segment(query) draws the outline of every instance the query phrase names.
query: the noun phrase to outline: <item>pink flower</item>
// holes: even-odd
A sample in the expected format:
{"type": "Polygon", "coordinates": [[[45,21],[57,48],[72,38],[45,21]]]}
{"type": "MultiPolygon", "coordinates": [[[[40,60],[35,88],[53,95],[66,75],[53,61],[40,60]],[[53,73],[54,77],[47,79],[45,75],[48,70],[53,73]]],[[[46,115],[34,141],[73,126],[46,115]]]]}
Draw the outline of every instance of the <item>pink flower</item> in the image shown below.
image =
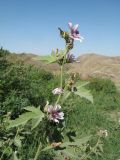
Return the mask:
{"type": "Polygon", "coordinates": [[[59,123],[59,120],[63,120],[64,118],[64,113],[60,111],[61,107],[61,106],[57,104],[58,105],[52,106],[53,105],[48,105],[47,110],[49,119],[53,121],[54,122],[59,123]]]}
{"type": "Polygon", "coordinates": [[[73,26],[71,22],[68,23],[71,33],[70,32],[70,37],[74,40],[79,40],[81,43],[84,38],[81,36],[80,35],[78,30],[78,26],[80,25],[77,24],[73,26]]]}
{"type": "Polygon", "coordinates": [[[73,54],[67,53],[66,58],[66,63],[74,63],[72,62],[80,63],[80,60],[77,60],[73,54]]]}
{"type": "Polygon", "coordinates": [[[75,56],[72,54],[68,53],[66,57],[66,61],[67,63],[71,63],[75,62],[75,56]]]}
{"type": "Polygon", "coordinates": [[[61,88],[56,88],[51,92],[55,95],[58,95],[63,93],[63,89],[61,88]]]}

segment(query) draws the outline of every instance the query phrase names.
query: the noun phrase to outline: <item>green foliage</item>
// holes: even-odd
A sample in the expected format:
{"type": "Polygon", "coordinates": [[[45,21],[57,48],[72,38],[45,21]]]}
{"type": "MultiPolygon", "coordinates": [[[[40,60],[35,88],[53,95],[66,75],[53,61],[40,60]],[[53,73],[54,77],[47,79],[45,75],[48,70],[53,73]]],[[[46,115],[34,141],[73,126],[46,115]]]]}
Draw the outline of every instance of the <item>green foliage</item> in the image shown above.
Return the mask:
{"type": "Polygon", "coordinates": [[[90,82],[90,87],[89,85],[90,89],[91,89],[96,92],[103,92],[107,94],[117,93],[116,92],[116,88],[114,83],[109,79],[100,79],[94,78],[96,79],[92,79],[90,82]]]}
{"type": "MultiPolygon", "coordinates": [[[[77,81],[76,85],[77,91],[74,93],[80,96],[76,96],[68,91],[64,91],[62,104],[65,115],[65,124],[55,124],[51,122],[48,123],[45,118],[43,112],[43,108],[45,105],[47,100],[53,103],[56,99],[56,97],[52,95],[51,90],[58,86],[59,79],[50,73],[43,70],[37,69],[31,66],[27,66],[20,62],[17,62],[17,64],[13,64],[7,65],[1,69],[0,67],[0,73],[5,73],[0,75],[0,157],[4,153],[2,160],[14,159],[15,160],[22,159],[20,160],[33,159],[38,147],[40,141],[42,145],[42,152],[41,152],[38,159],[43,160],[53,160],[57,154],[57,159],[64,159],[64,156],[70,157],[74,160],[81,157],[81,154],[83,157],[90,156],[85,159],[100,160],[109,160],[118,159],[120,154],[120,128],[119,124],[110,117],[109,114],[114,112],[119,113],[120,111],[120,94],[117,90],[113,82],[109,80],[103,79],[92,79],[90,83],[86,82],[77,81]],[[108,129],[108,137],[103,138],[98,144],[95,138],[95,142],[89,141],[89,145],[81,145],[82,141],[81,137],[85,137],[87,135],[91,135],[95,136],[99,129],[108,129]],[[52,148],[51,143],[55,140],[63,143],[57,148],[52,148]],[[89,103],[93,101],[91,94],[92,92],[94,98],[94,103],[89,103]],[[34,107],[25,107],[27,106],[36,106],[34,107]],[[8,125],[8,129],[6,130],[6,125],[8,125]],[[57,149],[61,147],[61,150],[57,149]]],[[[88,139],[83,143],[87,144],[88,139]]],[[[6,57],[5,57],[7,64],[9,64],[7,61],[6,57]]]]}
{"type": "Polygon", "coordinates": [[[87,82],[82,82],[81,84],[77,83],[76,88],[77,86],[77,91],[73,93],[77,95],[78,95],[82,98],[85,98],[93,103],[93,97],[91,93],[90,94],[90,90],[88,90],[85,88],[83,87],[85,86],[89,83],[87,82]]]}
{"type": "Polygon", "coordinates": [[[18,116],[21,112],[21,109],[27,106],[28,105],[30,105],[30,103],[29,99],[22,96],[23,95],[18,95],[18,92],[16,91],[11,91],[8,95],[5,100],[2,104],[2,108],[4,108],[4,113],[11,112],[11,118],[13,119],[18,116]]]}
{"type": "Polygon", "coordinates": [[[89,89],[91,90],[93,95],[95,98],[94,102],[95,104],[101,106],[98,108],[102,107],[100,108],[107,111],[118,109],[119,109],[120,100],[119,97],[119,93],[115,85],[111,80],[103,79],[92,79],[89,85],[89,89]]]}
{"type": "MultiPolygon", "coordinates": [[[[9,64],[6,59],[6,57],[10,52],[6,50],[4,50],[1,46],[0,51],[0,72],[4,70],[9,66],[9,64]]],[[[2,73],[0,73],[0,74],[1,74],[2,73]]]]}
{"type": "Polygon", "coordinates": [[[12,117],[14,118],[19,116],[18,115],[21,113],[21,109],[27,106],[33,105],[37,107],[37,106],[41,105],[42,108],[45,104],[48,99],[51,102],[52,99],[54,99],[51,91],[54,87],[54,85],[58,83],[56,80],[56,83],[53,76],[51,73],[41,70],[39,70],[30,66],[26,66],[22,63],[18,62],[20,63],[15,64],[10,67],[9,66],[2,76],[0,78],[0,91],[1,89],[0,96],[0,102],[1,104],[0,109],[2,112],[2,109],[5,113],[10,112],[12,113],[12,117]]]}
{"type": "Polygon", "coordinates": [[[52,149],[55,155],[55,159],[57,160],[62,159],[66,158],[65,157],[69,159],[70,158],[74,158],[74,160],[76,160],[80,159],[80,158],[82,154],[82,148],[85,150],[87,146],[85,146],[88,141],[89,139],[90,141],[90,137],[88,136],[86,137],[82,137],[84,138],[77,139],[73,142],[64,142],[57,147],[56,146],[56,150],[52,145],[50,146],[48,146],[42,150],[41,151],[41,152],[46,151],[52,149]],[[81,148],[81,152],[80,150],[81,148]]]}
{"type": "Polygon", "coordinates": [[[27,107],[25,108],[24,109],[30,112],[26,112],[19,116],[20,117],[14,120],[9,120],[8,122],[9,124],[7,128],[9,129],[15,127],[17,127],[21,125],[24,126],[29,120],[34,119],[35,119],[34,125],[32,127],[33,130],[36,126],[37,128],[37,126],[40,122],[44,116],[44,115],[40,109],[39,108],[31,107],[27,107]]]}
{"type": "Polygon", "coordinates": [[[78,136],[82,135],[91,134],[95,134],[101,129],[107,129],[108,131],[108,136],[104,141],[103,146],[103,150],[102,157],[99,156],[96,158],[95,154],[92,154],[92,160],[113,160],[115,157],[119,157],[120,151],[119,152],[120,142],[120,138],[117,136],[120,136],[119,127],[116,129],[117,123],[118,125],[118,119],[116,115],[117,122],[113,121],[109,114],[115,112],[117,116],[120,112],[120,98],[119,100],[120,94],[115,87],[114,83],[109,80],[101,79],[92,79],[88,85],[86,87],[91,90],[92,95],[93,93],[94,100],[94,104],[92,104],[87,101],[83,99],[79,99],[78,97],[74,97],[70,96],[67,101],[63,104],[66,108],[68,117],[66,119],[66,130],[71,129],[71,131],[75,130],[78,136]],[[101,87],[103,86],[107,88],[105,88],[101,87]],[[98,90],[99,87],[99,92],[98,90]],[[69,107],[69,112],[68,110],[69,107]]]}

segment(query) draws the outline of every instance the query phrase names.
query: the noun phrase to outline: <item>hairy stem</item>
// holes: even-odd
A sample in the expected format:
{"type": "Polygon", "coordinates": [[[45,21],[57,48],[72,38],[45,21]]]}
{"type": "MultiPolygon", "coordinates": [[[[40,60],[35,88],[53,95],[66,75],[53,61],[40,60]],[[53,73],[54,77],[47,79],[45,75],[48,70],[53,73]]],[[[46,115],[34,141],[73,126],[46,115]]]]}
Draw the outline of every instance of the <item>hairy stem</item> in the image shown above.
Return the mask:
{"type": "MultiPolygon", "coordinates": [[[[66,52],[63,58],[63,61],[61,66],[60,67],[60,86],[62,89],[63,85],[63,69],[66,55],[67,55],[69,51],[68,47],[66,47],[66,52]]],[[[61,93],[58,97],[58,98],[55,104],[57,104],[59,101],[61,97],[61,93]]]]}
{"type": "MultiPolygon", "coordinates": [[[[60,86],[62,89],[63,83],[63,63],[60,67],[60,86]]],[[[58,97],[57,102],[56,100],[56,105],[58,103],[61,97],[61,93],[58,97]]]]}
{"type": "Polygon", "coordinates": [[[63,81],[63,63],[60,68],[61,74],[61,76],[60,85],[62,89],[63,81]]]}

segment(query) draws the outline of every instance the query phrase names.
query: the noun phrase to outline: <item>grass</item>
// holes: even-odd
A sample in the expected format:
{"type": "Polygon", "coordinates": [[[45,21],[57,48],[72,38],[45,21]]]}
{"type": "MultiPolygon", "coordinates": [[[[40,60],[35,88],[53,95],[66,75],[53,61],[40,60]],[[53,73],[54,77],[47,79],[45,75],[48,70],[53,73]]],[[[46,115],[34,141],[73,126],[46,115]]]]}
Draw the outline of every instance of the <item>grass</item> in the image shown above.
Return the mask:
{"type": "MultiPolygon", "coordinates": [[[[76,135],[77,138],[88,135],[96,135],[100,129],[106,129],[108,132],[108,137],[104,138],[103,152],[102,157],[97,157],[93,156],[93,160],[120,160],[120,125],[118,121],[120,117],[120,95],[119,91],[115,87],[114,83],[107,79],[92,79],[87,87],[92,93],[94,98],[94,102],[93,104],[84,99],[79,98],[74,96],[70,96],[68,100],[61,106],[66,111],[65,116],[66,126],[64,130],[64,136],[69,130],[74,137],[76,135]]],[[[0,96],[1,110],[4,110],[4,112],[12,111],[13,115],[13,118],[17,116],[23,107],[27,105],[32,105],[36,106],[45,104],[47,99],[52,103],[55,99],[50,91],[55,87],[57,87],[59,80],[57,76],[55,77],[51,74],[47,72],[30,67],[27,67],[22,64],[17,63],[11,67],[7,68],[6,74],[2,74],[6,71],[1,70],[1,77],[0,86],[1,92],[0,96]]],[[[38,145],[39,140],[40,141],[45,144],[42,133],[46,127],[43,122],[43,126],[37,130],[35,130],[33,134],[25,137],[26,138],[21,149],[21,160],[28,160],[35,155],[36,148],[38,145]]],[[[40,157],[40,160],[52,160],[52,154],[51,156],[46,153],[40,157]]],[[[67,135],[64,139],[68,139],[67,135]]],[[[0,129],[0,136],[2,135],[0,129]]]]}
{"type": "MultiPolygon", "coordinates": [[[[66,121],[66,126],[72,130],[76,130],[77,137],[81,137],[85,135],[93,134],[93,135],[97,133],[100,129],[106,129],[108,132],[108,137],[105,137],[102,157],[98,157],[97,160],[118,160],[120,157],[120,125],[118,121],[120,117],[119,115],[120,109],[120,99],[119,101],[120,94],[116,89],[114,85],[111,81],[107,80],[93,79],[88,88],[92,88],[92,92],[94,96],[94,104],[89,103],[89,102],[84,100],[84,99],[75,98],[75,97],[70,99],[70,101],[66,102],[66,106],[71,109],[71,111],[68,115],[68,117],[66,121]],[[96,88],[94,87],[97,86],[102,87],[103,84],[103,88],[96,88]],[[105,83],[107,83],[107,84],[106,88],[104,87],[105,83]],[[96,86],[95,83],[99,83],[96,86]]],[[[92,160],[96,160],[95,156],[92,160]]]]}

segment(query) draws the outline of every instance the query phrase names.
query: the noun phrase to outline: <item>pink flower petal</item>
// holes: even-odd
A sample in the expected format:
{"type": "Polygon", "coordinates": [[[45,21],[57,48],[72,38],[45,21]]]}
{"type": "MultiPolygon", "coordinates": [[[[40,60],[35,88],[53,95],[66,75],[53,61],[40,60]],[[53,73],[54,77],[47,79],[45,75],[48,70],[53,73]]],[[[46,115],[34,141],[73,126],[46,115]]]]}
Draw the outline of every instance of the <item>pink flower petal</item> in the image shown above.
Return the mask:
{"type": "Polygon", "coordinates": [[[59,123],[59,120],[63,120],[64,118],[64,113],[62,112],[60,112],[61,106],[58,104],[54,106],[50,105],[48,105],[48,116],[49,120],[51,120],[57,123],[59,123]]]}
{"type": "Polygon", "coordinates": [[[71,35],[70,37],[75,40],[77,40],[81,42],[82,42],[82,41],[81,37],[76,37],[71,35]]]}
{"type": "Polygon", "coordinates": [[[48,105],[48,109],[47,109],[49,113],[51,113],[53,109],[53,106],[52,105],[48,105]]]}
{"type": "Polygon", "coordinates": [[[77,30],[79,25],[77,23],[75,26],[74,24],[73,30],[76,31],[77,30]]]}
{"type": "Polygon", "coordinates": [[[57,119],[53,119],[54,122],[59,123],[59,120],[57,119]]]}
{"type": "Polygon", "coordinates": [[[51,92],[55,95],[63,93],[63,89],[61,88],[56,88],[51,92]]]}
{"type": "Polygon", "coordinates": [[[64,119],[64,114],[65,113],[61,112],[59,114],[59,119],[62,119],[60,120],[64,119]]]}
{"type": "Polygon", "coordinates": [[[57,111],[59,111],[61,108],[61,106],[59,105],[55,105],[54,109],[57,111]]]}
{"type": "Polygon", "coordinates": [[[72,23],[70,21],[68,24],[70,29],[72,29],[72,23]]]}

